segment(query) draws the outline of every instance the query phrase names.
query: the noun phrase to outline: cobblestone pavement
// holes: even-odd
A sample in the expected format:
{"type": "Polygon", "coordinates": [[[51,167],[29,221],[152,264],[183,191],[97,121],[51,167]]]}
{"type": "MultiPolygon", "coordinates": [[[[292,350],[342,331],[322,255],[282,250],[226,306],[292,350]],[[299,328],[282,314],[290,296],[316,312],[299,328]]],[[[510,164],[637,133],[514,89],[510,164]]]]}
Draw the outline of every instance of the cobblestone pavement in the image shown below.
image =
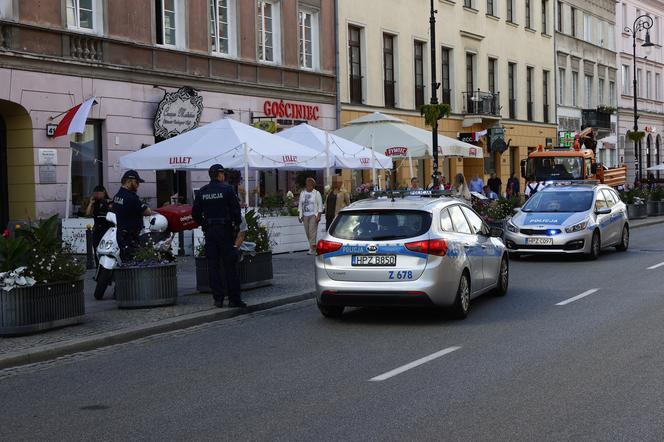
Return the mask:
{"type": "MultiPolygon", "coordinates": [[[[85,287],[86,297],[86,321],[82,324],[22,337],[0,338],[0,355],[4,355],[22,352],[34,347],[59,343],[103,333],[144,325],[201,311],[214,309],[211,294],[196,294],[194,260],[190,257],[178,258],[178,278],[179,302],[176,306],[159,307],[147,309],[118,310],[114,300],[110,299],[111,289],[107,290],[107,299],[100,301],[94,300],[92,293],[94,289],[93,272],[89,271],[86,275],[85,287]]],[[[273,285],[243,292],[243,299],[250,305],[282,297],[314,290],[314,279],[313,275],[314,265],[313,258],[303,253],[295,253],[273,256],[274,277],[273,285]]]]}

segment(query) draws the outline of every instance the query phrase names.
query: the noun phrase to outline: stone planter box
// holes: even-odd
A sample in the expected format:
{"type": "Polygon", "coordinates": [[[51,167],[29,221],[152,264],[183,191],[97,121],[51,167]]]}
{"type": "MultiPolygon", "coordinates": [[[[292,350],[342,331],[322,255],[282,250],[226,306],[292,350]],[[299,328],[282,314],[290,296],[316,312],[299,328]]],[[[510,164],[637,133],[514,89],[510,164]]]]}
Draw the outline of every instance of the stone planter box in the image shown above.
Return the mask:
{"type": "Polygon", "coordinates": [[[662,215],[661,208],[661,203],[658,201],[648,201],[647,204],[647,215],[650,216],[658,216],[662,215]]]}
{"type": "Polygon", "coordinates": [[[634,204],[627,204],[628,214],[629,219],[642,219],[648,217],[648,209],[646,204],[642,204],[638,205],[634,204]]]}
{"type": "Polygon", "coordinates": [[[0,290],[0,336],[13,336],[45,331],[51,329],[83,322],[85,313],[84,290],[83,279],[78,281],[47,284],[28,287],[16,288],[8,292],[0,290]]]}
{"type": "MultiPolygon", "coordinates": [[[[257,253],[255,256],[245,256],[238,269],[240,280],[242,290],[246,290],[271,285],[273,278],[272,252],[257,253]]],[[[209,277],[207,261],[206,257],[196,257],[196,281],[197,291],[205,293],[211,292],[209,284],[209,277]]]]}
{"type": "Polygon", "coordinates": [[[114,270],[116,302],[119,308],[136,308],[172,305],[177,303],[178,289],[176,270],[176,262],[166,264],[143,267],[134,266],[128,267],[119,267],[114,270]]]}

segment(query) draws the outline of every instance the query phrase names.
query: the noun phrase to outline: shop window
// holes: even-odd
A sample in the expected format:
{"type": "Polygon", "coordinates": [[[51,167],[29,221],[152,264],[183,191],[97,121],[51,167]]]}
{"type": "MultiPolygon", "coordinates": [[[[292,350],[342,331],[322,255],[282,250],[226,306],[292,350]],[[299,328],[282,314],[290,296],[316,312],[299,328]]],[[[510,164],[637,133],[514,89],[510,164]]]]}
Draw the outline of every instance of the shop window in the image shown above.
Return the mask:
{"type": "Polygon", "coordinates": [[[311,10],[301,9],[299,12],[299,57],[300,67],[307,69],[318,69],[319,60],[318,53],[318,13],[311,10]]]}
{"type": "Polygon", "coordinates": [[[72,213],[77,214],[84,210],[86,203],[92,195],[95,185],[103,185],[103,171],[102,154],[101,131],[101,122],[95,121],[88,121],[85,127],[85,133],[72,135],[70,141],[70,147],[72,150],[71,179],[72,213]]]}
{"type": "MultiPolygon", "coordinates": [[[[100,32],[103,20],[101,19],[102,5],[100,0],[66,0],[66,22],[68,28],[84,31],[93,32],[100,32]]],[[[3,10],[1,15],[4,17],[4,9],[10,9],[11,2],[4,2],[8,4],[5,8],[1,2],[0,7],[3,10]]]]}
{"type": "Polygon", "coordinates": [[[156,33],[156,43],[167,46],[184,47],[184,31],[185,27],[184,22],[184,16],[186,8],[182,0],[155,0],[156,24],[157,24],[156,33]]]}
{"type": "Polygon", "coordinates": [[[258,61],[270,63],[277,63],[280,61],[281,51],[280,43],[281,39],[280,30],[280,17],[279,2],[272,0],[257,0],[257,38],[258,50],[257,55],[258,61]]]}
{"type": "Polygon", "coordinates": [[[236,13],[236,0],[210,0],[210,12],[211,48],[212,52],[217,54],[235,56],[236,38],[236,25],[235,21],[236,13]]]}

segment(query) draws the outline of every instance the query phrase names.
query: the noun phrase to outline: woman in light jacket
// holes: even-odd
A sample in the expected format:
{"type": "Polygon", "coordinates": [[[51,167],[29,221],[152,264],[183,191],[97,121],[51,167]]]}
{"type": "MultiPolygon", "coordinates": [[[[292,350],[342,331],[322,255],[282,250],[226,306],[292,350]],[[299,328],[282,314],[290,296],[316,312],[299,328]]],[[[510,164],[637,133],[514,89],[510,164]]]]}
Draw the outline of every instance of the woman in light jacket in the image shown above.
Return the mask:
{"type": "Polygon", "coordinates": [[[299,221],[304,224],[305,233],[309,242],[309,249],[308,254],[315,254],[316,250],[317,236],[318,227],[323,207],[321,194],[315,188],[315,180],[310,177],[306,179],[306,188],[300,193],[298,205],[298,209],[299,221]]]}
{"type": "Polygon", "coordinates": [[[454,193],[453,196],[459,198],[461,198],[469,202],[471,201],[471,194],[469,189],[466,183],[463,175],[459,173],[456,175],[455,182],[453,188],[454,193]]]}

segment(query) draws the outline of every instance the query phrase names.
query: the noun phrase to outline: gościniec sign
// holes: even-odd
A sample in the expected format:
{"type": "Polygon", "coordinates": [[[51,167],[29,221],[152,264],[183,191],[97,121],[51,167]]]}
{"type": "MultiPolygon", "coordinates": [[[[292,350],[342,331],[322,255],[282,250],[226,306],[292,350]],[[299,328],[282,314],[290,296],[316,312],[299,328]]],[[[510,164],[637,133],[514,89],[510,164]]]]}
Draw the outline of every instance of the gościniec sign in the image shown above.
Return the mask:
{"type": "Polygon", "coordinates": [[[181,134],[197,127],[199,123],[203,108],[202,97],[198,95],[196,91],[189,87],[183,87],[174,93],[167,93],[159,104],[154,121],[154,134],[156,138],[166,139],[181,134]]]}

